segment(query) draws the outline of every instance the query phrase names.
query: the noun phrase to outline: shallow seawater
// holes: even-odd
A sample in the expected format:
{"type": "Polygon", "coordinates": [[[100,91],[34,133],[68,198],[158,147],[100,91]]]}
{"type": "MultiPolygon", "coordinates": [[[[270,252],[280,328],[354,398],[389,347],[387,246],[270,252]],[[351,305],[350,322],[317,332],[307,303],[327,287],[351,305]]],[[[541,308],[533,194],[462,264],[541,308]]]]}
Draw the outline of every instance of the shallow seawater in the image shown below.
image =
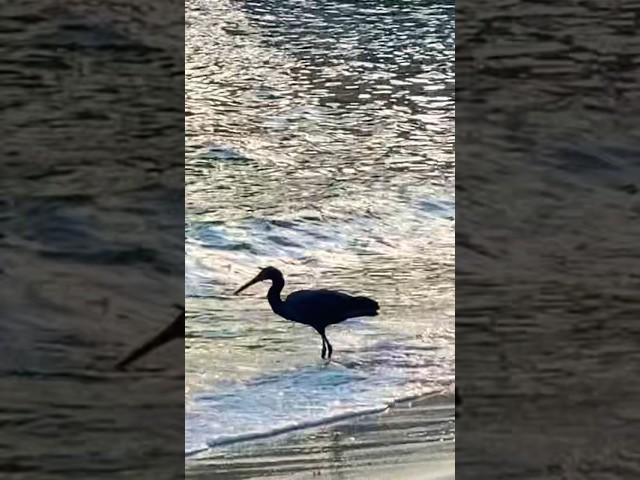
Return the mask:
{"type": "Polygon", "coordinates": [[[452,2],[353,3],[347,2],[220,2],[190,1],[187,5],[186,92],[187,97],[186,220],[186,450],[187,455],[255,444],[255,440],[291,432],[305,431],[363,414],[382,411],[397,400],[428,394],[449,398],[454,380],[454,67],[454,11],[452,2]],[[282,270],[287,282],[283,294],[302,288],[333,288],[374,298],[381,304],[380,316],[353,319],[328,329],[327,334],[334,347],[333,361],[327,365],[320,359],[321,339],[311,328],[283,320],[271,312],[265,297],[268,284],[258,284],[236,297],[232,292],[269,264],[282,270]]]}

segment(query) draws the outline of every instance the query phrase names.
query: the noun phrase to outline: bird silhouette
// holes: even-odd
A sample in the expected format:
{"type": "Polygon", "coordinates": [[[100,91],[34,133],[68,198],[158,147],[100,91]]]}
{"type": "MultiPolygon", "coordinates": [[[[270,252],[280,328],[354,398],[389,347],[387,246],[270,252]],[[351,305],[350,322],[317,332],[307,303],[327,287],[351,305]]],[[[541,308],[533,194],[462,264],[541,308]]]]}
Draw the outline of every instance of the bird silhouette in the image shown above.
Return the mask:
{"type": "Polygon", "coordinates": [[[179,305],[174,306],[181,310],[181,312],[171,324],[161,331],[155,336],[134,350],[123,359],[116,364],[116,369],[122,370],[128,365],[153,350],[175,339],[184,338],[185,332],[185,311],[183,306],[179,305]]]}
{"type": "Polygon", "coordinates": [[[262,269],[259,274],[236,291],[236,295],[252,285],[262,281],[270,280],[272,284],[267,294],[268,301],[274,313],[288,320],[313,327],[322,338],[322,349],[321,358],[331,359],[333,349],[331,344],[327,338],[325,330],[330,325],[336,324],[355,317],[378,315],[379,305],[375,300],[362,296],[352,296],[335,290],[302,290],[293,292],[283,301],[280,296],[285,284],[284,276],[281,271],[274,267],[270,266],[262,269]]]}

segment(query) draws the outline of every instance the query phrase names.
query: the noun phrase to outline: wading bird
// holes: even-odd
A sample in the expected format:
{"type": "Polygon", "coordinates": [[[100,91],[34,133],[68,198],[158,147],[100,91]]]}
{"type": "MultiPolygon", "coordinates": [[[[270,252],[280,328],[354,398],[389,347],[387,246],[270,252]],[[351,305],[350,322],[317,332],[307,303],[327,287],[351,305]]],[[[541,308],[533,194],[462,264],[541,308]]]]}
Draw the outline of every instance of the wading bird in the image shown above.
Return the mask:
{"type": "Polygon", "coordinates": [[[272,283],[267,295],[268,301],[274,313],[288,320],[313,327],[322,336],[322,359],[328,353],[327,358],[330,359],[332,354],[332,346],[326,336],[325,330],[327,326],[339,323],[350,318],[365,316],[377,316],[379,307],[376,301],[366,297],[360,296],[355,297],[341,292],[329,290],[302,290],[290,293],[284,302],[280,296],[285,284],[283,274],[277,269],[273,267],[266,267],[253,279],[238,289],[235,293],[236,295],[252,285],[269,279],[272,283]]]}
{"type": "Polygon", "coordinates": [[[116,365],[116,369],[123,369],[128,365],[142,356],[158,347],[175,339],[184,338],[185,322],[185,311],[183,306],[179,305],[174,306],[181,310],[181,312],[171,324],[155,336],[134,350],[116,365]]]}

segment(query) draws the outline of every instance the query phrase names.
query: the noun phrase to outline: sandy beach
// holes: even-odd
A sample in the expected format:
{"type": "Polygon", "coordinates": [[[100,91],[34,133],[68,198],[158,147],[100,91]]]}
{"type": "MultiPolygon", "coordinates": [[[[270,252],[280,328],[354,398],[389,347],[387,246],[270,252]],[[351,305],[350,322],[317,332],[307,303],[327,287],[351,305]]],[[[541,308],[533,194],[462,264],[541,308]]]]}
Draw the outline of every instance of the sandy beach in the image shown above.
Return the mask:
{"type": "Polygon", "coordinates": [[[236,480],[245,479],[275,479],[386,480],[412,480],[455,479],[455,425],[453,397],[424,397],[396,404],[383,413],[366,416],[335,424],[254,442],[248,442],[218,449],[213,449],[196,458],[186,459],[186,473],[188,478],[210,478],[236,480]]]}

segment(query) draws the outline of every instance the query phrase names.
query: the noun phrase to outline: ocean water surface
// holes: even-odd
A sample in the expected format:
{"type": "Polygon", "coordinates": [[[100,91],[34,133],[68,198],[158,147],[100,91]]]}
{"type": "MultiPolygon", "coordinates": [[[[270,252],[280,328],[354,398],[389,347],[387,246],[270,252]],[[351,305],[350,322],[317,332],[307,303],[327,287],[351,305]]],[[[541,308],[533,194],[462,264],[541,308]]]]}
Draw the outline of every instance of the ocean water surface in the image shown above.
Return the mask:
{"type": "Polygon", "coordinates": [[[172,303],[183,302],[183,173],[181,76],[183,60],[171,43],[181,35],[180,20],[153,1],[138,1],[136,8],[117,0],[94,3],[45,1],[5,3],[0,14],[1,83],[3,87],[0,156],[0,302],[3,306],[0,328],[0,479],[137,478],[172,479],[183,477],[183,344],[178,341],[133,372],[114,372],[116,361],[136,344],[164,326],[174,314],[172,303]]]}
{"type": "Polygon", "coordinates": [[[609,5],[587,2],[526,7],[517,2],[480,2],[457,12],[457,132],[465,141],[458,143],[456,279],[456,371],[465,402],[457,424],[456,454],[459,478],[556,478],[634,478],[640,471],[637,397],[639,392],[638,268],[640,145],[637,80],[639,73],[640,55],[635,34],[636,6],[629,4],[609,5]]]}
{"type": "MultiPolygon", "coordinates": [[[[305,432],[330,423],[384,410],[400,400],[428,395],[449,399],[454,384],[454,17],[453,2],[284,2],[191,0],[187,4],[186,93],[187,122],[185,267],[186,319],[185,452],[189,459],[252,447],[256,441],[290,432],[305,432]],[[327,334],[334,347],[332,363],[320,360],[321,339],[311,328],[283,320],[272,313],[265,298],[268,283],[257,284],[236,297],[232,292],[268,264],[283,270],[287,284],[283,293],[305,288],[334,288],[375,298],[381,305],[380,316],[354,319],[328,329],[327,334]]],[[[424,436],[424,443],[453,436],[453,418],[449,417],[442,431],[424,436]]]]}

